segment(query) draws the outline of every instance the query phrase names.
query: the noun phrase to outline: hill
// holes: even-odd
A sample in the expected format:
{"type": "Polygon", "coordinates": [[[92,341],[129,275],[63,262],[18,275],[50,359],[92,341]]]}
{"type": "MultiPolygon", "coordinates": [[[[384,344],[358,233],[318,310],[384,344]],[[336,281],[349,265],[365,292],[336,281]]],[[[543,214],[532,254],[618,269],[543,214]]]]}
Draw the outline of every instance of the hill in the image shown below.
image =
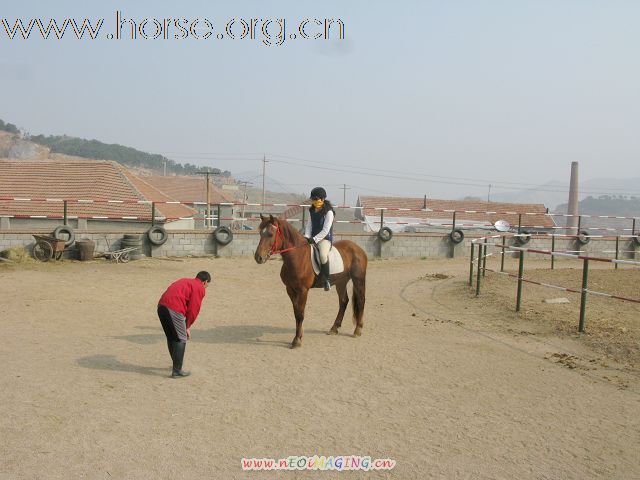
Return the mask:
{"type": "MultiPolygon", "coordinates": [[[[72,156],[97,160],[112,160],[128,167],[148,169],[154,172],[171,174],[186,175],[193,174],[198,171],[203,171],[202,167],[187,163],[183,164],[174,161],[162,155],[145,152],[129,147],[117,144],[107,144],[94,139],[89,140],[71,136],[21,135],[20,129],[16,125],[0,120],[0,133],[2,133],[2,140],[0,144],[0,156],[24,159],[41,157],[44,151],[72,156]]],[[[229,178],[232,172],[211,168],[212,172],[229,178]]]]}
{"type": "MultiPolygon", "coordinates": [[[[561,213],[561,208],[568,200],[568,184],[557,181],[550,181],[538,187],[516,191],[491,193],[491,201],[523,203],[541,203],[548,207],[554,212],[561,213]]],[[[603,196],[617,197],[622,196],[630,197],[635,196],[640,197],[640,178],[596,178],[580,182],[579,187],[579,199],[583,200],[589,197],[596,198],[603,196]]]]}
{"type": "Polygon", "coordinates": [[[36,144],[48,147],[52,153],[59,153],[72,156],[101,160],[112,160],[129,167],[144,168],[161,173],[166,166],[168,172],[179,174],[192,174],[203,169],[189,163],[182,165],[159,154],[152,154],[118,144],[108,144],[95,140],[89,140],[67,136],[52,136],[36,135],[28,137],[28,140],[36,144]]]}
{"type": "MultiPolygon", "coordinates": [[[[602,216],[640,217],[640,197],[614,196],[606,195],[602,195],[598,197],[588,196],[579,202],[579,212],[581,215],[602,216]]],[[[621,233],[630,234],[624,229],[630,229],[632,225],[631,220],[622,219],[583,218],[581,225],[586,228],[593,227],[615,228],[621,230],[621,233]]],[[[566,213],[568,209],[567,203],[559,205],[556,210],[557,213],[566,213]]],[[[563,217],[556,217],[556,221],[559,225],[563,224],[563,217]]]]}

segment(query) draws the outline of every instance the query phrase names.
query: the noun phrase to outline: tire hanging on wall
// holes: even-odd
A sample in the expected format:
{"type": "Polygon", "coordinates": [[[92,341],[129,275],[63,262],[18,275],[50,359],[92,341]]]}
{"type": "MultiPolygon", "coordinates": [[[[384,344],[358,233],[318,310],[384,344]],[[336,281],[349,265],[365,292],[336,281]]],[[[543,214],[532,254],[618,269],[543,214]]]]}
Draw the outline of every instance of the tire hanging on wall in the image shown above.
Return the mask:
{"type": "Polygon", "coordinates": [[[589,232],[585,230],[580,230],[582,231],[579,231],[576,237],[577,242],[582,245],[586,245],[587,244],[591,241],[591,237],[589,236],[589,232]]]}
{"type": "Polygon", "coordinates": [[[214,230],[213,235],[214,239],[219,245],[224,246],[229,244],[233,239],[233,233],[228,227],[224,226],[219,226],[214,230]]]}
{"type": "Polygon", "coordinates": [[[531,235],[528,231],[524,230],[519,234],[516,234],[515,238],[518,245],[522,246],[528,244],[531,239],[531,235]]]}
{"type": "Polygon", "coordinates": [[[457,244],[461,243],[464,239],[464,232],[460,229],[456,229],[452,231],[451,231],[449,235],[450,240],[453,244],[457,244]]]}
{"type": "Polygon", "coordinates": [[[377,234],[380,240],[384,242],[390,241],[393,236],[393,231],[388,227],[382,227],[378,232],[377,234]]]}
{"type": "Polygon", "coordinates": [[[57,239],[62,239],[64,238],[60,235],[65,233],[68,235],[68,239],[65,242],[65,247],[71,246],[75,241],[75,235],[73,230],[70,226],[62,225],[55,228],[53,232],[53,236],[57,239]]]}
{"type": "Polygon", "coordinates": [[[168,240],[168,235],[164,227],[160,226],[152,226],[147,232],[147,236],[150,243],[156,246],[162,245],[168,240]],[[156,238],[156,234],[160,233],[160,238],[156,238]]]}

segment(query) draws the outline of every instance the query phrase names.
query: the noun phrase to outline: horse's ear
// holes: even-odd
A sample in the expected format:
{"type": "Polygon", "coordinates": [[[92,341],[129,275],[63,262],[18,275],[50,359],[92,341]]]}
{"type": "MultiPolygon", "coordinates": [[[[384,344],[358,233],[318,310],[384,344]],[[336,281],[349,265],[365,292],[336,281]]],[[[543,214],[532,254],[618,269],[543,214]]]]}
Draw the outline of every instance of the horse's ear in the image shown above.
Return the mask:
{"type": "Polygon", "coordinates": [[[263,220],[264,222],[265,218],[262,213],[260,213],[260,218],[262,222],[263,220]]]}
{"type": "Polygon", "coordinates": [[[273,215],[270,214],[270,222],[273,223],[274,223],[274,219],[273,215]]]}

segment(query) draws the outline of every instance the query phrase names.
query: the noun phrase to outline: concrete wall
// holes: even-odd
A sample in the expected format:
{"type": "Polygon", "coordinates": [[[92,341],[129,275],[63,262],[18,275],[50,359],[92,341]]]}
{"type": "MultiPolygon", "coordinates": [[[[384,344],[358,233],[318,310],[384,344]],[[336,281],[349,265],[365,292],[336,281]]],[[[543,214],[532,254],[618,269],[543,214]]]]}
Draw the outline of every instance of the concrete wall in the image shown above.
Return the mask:
{"type": "MultiPolygon", "coordinates": [[[[256,231],[235,232],[233,241],[228,246],[217,246],[210,231],[198,230],[168,231],[168,240],[163,246],[151,246],[143,230],[125,230],[117,232],[85,231],[75,231],[76,239],[87,238],[96,242],[96,251],[103,251],[121,249],[121,242],[124,234],[140,234],[143,239],[142,253],[147,256],[204,256],[216,254],[223,257],[240,256],[252,256],[258,243],[259,237],[256,231]]],[[[418,234],[403,233],[394,235],[389,242],[381,242],[375,234],[345,234],[335,234],[336,240],[351,240],[363,248],[370,257],[423,257],[427,258],[461,256],[465,257],[469,255],[472,236],[468,234],[463,242],[454,247],[449,241],[447,235],[434,233],[418,234]]],[[[0,251],[15,246],[24,246],[30,250],[35,243],[32,235],[33,231],[0,231],[0,251]]],[[[597,238],[581,248],[582,253],[611,258],[615,258],[615,238],[597,238]]],[[[551,239],[545,235],[533,238],[526,246],[527,248],[551,249],[551,239]]],[[[578,250],[575,241],[558,239],[554,250],[578,250]]],[[[630,239],[620,239],[620,250],[634,250],[634,246],[630,239]]],[[[66,258],[76,258],[74,249],[64,254],[66,258]]],[[[633,258],[634,253],[620,253],[619,258],[633,258]]],[[[529,253],[531,257],[549,258],[548,256],[529,253]]],[[[490,239],[491,242],[500,243],[501,239],[490,239]]],[[[508,244],[513,244],[513,239],[508,239],[508,244]]],[[[501,251],[496,248],[495,252],[501,251]]]]}

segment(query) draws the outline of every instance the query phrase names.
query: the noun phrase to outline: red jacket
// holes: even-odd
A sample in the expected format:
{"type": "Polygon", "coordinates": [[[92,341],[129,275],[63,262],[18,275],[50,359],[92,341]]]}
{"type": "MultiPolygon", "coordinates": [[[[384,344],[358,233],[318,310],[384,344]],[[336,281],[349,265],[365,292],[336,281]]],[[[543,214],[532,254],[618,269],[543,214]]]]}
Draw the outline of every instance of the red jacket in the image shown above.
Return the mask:
{"type": "Polygon", "coordinates": [[[171,284],[163,294],[157,303],[186,316],[186,327],[189,328],[195,321],[199,313],[202,301],[206,292],[201,280],[194,278],[182,278],[171,284]]]}

